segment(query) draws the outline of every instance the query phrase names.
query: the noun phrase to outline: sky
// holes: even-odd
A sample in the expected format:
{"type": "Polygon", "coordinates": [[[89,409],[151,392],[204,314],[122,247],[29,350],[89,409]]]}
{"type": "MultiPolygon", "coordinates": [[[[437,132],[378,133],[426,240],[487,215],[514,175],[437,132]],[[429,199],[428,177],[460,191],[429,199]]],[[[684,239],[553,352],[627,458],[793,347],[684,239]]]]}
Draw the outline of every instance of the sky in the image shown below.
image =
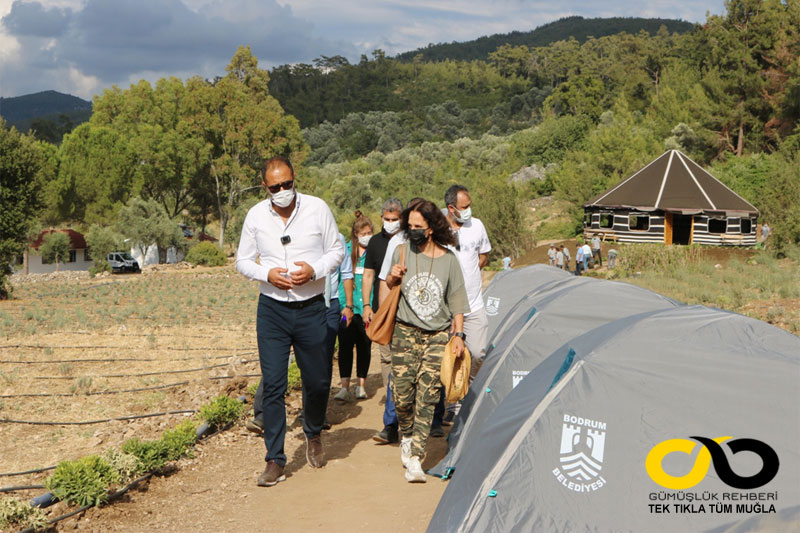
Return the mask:
{"type": "Polygon", "coordinates": [[[514,31],[527,31],[566,16],[601,17],[662,17],[704,23],[707,15],[724,13],[724,0],[449,0],[299,0],[280,3],[276,0],[0,0],[0,96],[12,97],[51,89],[88,99],[115,84],[124,88],[144,78],[152,82],[167,76],[188,77],[199,75],[208,78],[221,74],[239,45],[250,45],[262,68],[301,62],[309,63],[322,55],[343,55],[353,62],[379,47],[389,56],[433,43],[470,40],[481,36],[514,31]]]}

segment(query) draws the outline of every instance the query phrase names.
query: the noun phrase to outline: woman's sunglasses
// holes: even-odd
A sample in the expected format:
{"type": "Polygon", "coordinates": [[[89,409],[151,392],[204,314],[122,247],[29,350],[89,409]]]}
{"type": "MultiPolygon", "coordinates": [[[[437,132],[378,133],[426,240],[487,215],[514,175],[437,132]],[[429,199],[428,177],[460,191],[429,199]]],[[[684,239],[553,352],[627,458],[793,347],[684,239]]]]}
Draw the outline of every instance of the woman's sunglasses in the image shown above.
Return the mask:
{"type": "Polygon", "coordinates": [[[294,179],[288,180],[284,182],[270,186],[267,186],[267,189],[273,194],[278,192],[282,189],[284,190],[288,190],[292,188],[294,183],[294,179]]]}

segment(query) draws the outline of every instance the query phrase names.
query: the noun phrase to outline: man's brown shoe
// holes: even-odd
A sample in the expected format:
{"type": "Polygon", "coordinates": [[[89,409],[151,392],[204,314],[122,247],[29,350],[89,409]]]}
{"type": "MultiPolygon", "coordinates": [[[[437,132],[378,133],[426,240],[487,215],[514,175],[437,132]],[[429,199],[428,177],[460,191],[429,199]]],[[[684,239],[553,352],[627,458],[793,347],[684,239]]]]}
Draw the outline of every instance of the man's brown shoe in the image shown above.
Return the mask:
{"type": "Polygon", "coordinates": [[[306,435],[307,447],[306,455],[309,465],[315,468],[321,468],[326,464],[326,460],[322,445],[321,439],[319,435],[309,438],[306,435]]]}
{"type": "Polygon", "coordinates": [[[284,481],[286,478],[284,474],[284,467],[271,459],[267,464],[263,473],[259,477],[257,482],[258,486],[267,487],[275,486],[278,482],[284,481]]]}

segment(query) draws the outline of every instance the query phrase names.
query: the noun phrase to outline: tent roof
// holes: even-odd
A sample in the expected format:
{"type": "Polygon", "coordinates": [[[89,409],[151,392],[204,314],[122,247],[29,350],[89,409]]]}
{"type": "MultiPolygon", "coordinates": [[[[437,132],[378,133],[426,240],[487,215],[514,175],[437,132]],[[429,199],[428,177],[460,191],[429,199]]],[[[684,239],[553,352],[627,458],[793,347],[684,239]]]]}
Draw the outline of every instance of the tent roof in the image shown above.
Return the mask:
{"type": "Polygon", "coordinates": [[[701,212],[719,212],[734,216],[743,216],[759,214],[757,209],[678,150],[669,150],[622,182],[587,203],[583,207],[630,207],[650,211],[655,209],[690,214],[701,212]]]}

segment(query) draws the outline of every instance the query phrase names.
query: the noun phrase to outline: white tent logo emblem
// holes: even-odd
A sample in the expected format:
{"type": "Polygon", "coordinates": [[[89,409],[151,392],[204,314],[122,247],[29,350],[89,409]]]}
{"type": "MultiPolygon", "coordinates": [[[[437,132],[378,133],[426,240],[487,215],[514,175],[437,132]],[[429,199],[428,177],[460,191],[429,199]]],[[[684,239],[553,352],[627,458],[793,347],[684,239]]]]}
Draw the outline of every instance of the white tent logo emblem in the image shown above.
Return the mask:
{"type": "Polygon", "coordinates": [[[499,310],[500,303],[500,299],[496,297],[488,297],[487,301],[486,308],[487,315],[491,316],[495,316],[498,314],[499,310]]]}
{"type": "Polygon", "coordinates": [[[553,469],[553,474],[562,485],[576,492],[591,492],[600,488],[607,483],[601,475],[603,464],[607,423],[571,415],[564,415],[560,448],[560,468],[553,469]]]}

